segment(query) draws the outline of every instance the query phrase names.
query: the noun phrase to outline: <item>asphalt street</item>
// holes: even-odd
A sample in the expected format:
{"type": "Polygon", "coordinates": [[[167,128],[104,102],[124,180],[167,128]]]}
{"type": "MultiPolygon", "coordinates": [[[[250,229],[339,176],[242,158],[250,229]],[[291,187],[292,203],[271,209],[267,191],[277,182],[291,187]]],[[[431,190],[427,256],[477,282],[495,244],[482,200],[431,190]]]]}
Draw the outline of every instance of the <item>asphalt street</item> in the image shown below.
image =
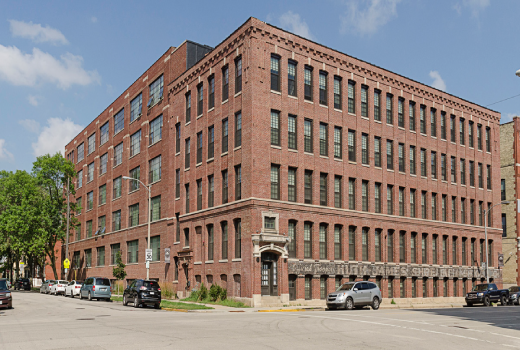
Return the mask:
{"type": "Polygon", "coordinates": [[[13,310],[0,309],[0,349],[164,349],[326,349],[479,349],[520,348],[520,306],[417,310],[379,310],[280,312],[254,312],[250,309],[244,312],[221,311],[190,313],[128,307],[118,303],[74,299],[28,292],[14,292],[13,310]]]}

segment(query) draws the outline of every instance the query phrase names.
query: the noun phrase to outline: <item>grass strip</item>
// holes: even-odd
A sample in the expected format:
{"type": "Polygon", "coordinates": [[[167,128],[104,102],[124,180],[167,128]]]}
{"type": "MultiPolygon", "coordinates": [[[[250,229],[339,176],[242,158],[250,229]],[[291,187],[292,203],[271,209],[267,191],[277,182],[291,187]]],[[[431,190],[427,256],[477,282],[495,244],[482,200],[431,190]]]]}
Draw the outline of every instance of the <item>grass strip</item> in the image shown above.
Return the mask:
{"type": "MultiPolygon", "coordinates": [[[[213,309],[215,308],[204,306],[206,305],[195,304],[191,304],[165,300],[161,300],[161,307],[164,308],[174,309],[185,310],[190,310],[209,309],[213,309]]],[[[123,301],[123,297],[116,296],[112,296],[111,299],[113,301],[121,302],[123,301]]]]}

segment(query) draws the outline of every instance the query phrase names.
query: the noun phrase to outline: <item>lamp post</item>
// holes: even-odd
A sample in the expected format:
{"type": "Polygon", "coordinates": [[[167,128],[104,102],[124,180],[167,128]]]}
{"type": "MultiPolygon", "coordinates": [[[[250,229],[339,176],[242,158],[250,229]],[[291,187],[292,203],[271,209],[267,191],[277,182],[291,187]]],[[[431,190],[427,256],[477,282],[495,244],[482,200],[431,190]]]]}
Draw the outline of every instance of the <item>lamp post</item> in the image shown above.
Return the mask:
{"type": "Polygon", "coordinates": [[[502,202],[496,204],[492,206],[486,210],[484,210],[485,228],[485,242],[486,262],[486,266],[485,270],[486,278],[486,282],[489,283],[489,273],[488,269],[489,263],[488,246],[487,227],[487,220],[488,214],[495,206],[503,204],[508,205],[512,202],[510,201],[500,201],[502,202]]]}
{"type": "MultiPolygon", "coordinates": [[[[121,177],[126,180],[135,181],[137,181],[144,187],[148,190],[148,233],[147,248],[149,251],[150,247],[150,235],[151,215],[151,185],[147,186],[141,181],[138,179],[133,178],[125,176],[121,177]]],[[[149,277],[149,261],[146,261],[146,278],[148,281],[149,277]]]]}

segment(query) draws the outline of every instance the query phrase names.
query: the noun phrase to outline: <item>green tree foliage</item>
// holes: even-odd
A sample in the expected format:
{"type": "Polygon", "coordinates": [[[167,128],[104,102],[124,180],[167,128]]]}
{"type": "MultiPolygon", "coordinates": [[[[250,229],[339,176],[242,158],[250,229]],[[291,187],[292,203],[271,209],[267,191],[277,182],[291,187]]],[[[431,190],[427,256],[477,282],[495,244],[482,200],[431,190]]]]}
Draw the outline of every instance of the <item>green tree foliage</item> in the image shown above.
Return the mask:
{"type": "MultiPolygon", "coordinates": [[[[126,278],[127,274],[125,270],[126,265],[122,262],[121,250],[120,249],[117,253],[116,258],[116,265],[113,269],[113,275],[116,280],[123,280],[126,278]]],[[[119,285],[118,283],[118,287],[119,289],[119,285]]],[[[119,291],[118,289],[118,293],[119,295],[119,291]]]]}

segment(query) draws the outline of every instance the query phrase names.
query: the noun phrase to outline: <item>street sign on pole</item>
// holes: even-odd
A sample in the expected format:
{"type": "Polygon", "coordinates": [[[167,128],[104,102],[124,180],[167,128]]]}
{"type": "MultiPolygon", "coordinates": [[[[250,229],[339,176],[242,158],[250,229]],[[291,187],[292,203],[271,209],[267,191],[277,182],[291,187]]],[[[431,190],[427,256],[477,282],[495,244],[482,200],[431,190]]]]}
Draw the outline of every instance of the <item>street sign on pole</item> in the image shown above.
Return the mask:
{"type": "Polygon", "coordinates": [[[165,263],[168,264],[170,263],[170,248],[165,248],[164,259],[165,259],[165,263]]]}
{"type": "Polygon", "coordinates": [[[70,267],[70,260],[67,258],[63,261],[64,269],[68,270],[70,267]]]}
{"type": "Polygon", "coordinates": [[[504,257],[502,253],[499,253],[498,256],[498,265],[499,267],[503,267],[504,265],[504,257]]]}
{"type": "Polygon", "coordinates": [[[145,252],[145,261],[152,261],[152,249],[146,249],[145,252]]]}

